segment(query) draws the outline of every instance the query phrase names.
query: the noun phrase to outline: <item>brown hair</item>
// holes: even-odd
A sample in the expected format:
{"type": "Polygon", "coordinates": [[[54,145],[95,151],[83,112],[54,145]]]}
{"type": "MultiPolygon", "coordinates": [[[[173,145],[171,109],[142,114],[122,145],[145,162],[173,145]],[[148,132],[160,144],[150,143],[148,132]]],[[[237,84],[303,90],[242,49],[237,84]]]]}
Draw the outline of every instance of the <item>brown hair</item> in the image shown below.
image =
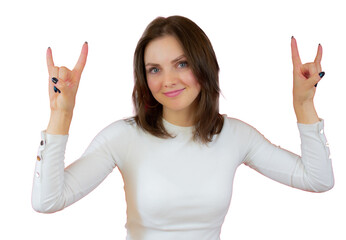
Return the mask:
{"type": "Polygon", "coordinates": [[[135,83],[132,96],[135,110],[135,115],[134,119],[141,128],[155,136],[163,138],[172,137],[166,130],[163,125],[162,118],[162,106],[153,96],[147,84],[144,56],[145,49],[149,42],[155,39],[166,35],[170,35],[176,38],[180,43],[194,75],[201,86],[201,91],[196,99],[197,105],[195,115],[195,126],[194,139],[199,140],[204,143],[211,142],[214,135],[220,133],[223,125],[223,118],[219,113],[219,96],[220,92],[218,75],[219,68],[215,54],[211,44],[208,38],[201,28],[200,28],[192,21],[187,18],[180,16],[172,16],[167,18],[161,17],[156,18],[148,25],[138,43],[134,55],[134,73],[135,83]]]}

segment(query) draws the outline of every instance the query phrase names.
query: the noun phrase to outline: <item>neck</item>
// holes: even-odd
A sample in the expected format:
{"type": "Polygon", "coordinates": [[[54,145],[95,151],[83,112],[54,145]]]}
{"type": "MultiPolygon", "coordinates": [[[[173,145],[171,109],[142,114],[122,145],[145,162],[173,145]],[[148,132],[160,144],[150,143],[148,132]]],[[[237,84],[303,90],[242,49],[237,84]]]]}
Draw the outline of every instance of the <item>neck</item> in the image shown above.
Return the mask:
{"type": "Polygon", "coordinates": [[[185,127],[193,126],[195,123],[193,114],[189,111],[184,110],[180,111],[174,111],[167,109],[164,108],[163,111],[163,118],[170,123],[174,125],[185,127]]]}

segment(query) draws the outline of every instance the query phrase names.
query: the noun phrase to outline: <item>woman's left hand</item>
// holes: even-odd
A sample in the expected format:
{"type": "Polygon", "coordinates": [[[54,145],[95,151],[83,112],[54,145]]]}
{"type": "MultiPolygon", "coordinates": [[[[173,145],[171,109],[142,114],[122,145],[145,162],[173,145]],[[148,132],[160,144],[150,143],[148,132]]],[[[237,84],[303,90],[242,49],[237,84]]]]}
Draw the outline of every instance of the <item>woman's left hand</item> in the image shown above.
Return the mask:
{"type": "Polygon", "coordinates": [[[308,63],[302,64],[301,61],[298,50],[296,39],[292,36],[291,43],[292,56],[293,68],[293,99],[295,103],[303,104],[307,102],[312,102],[316,91],[316,87],[318,82],[320,81],[324,74],[321,67],[322,51],[322,47],[319,43],[316,57],[314,61],[308,63]]]}

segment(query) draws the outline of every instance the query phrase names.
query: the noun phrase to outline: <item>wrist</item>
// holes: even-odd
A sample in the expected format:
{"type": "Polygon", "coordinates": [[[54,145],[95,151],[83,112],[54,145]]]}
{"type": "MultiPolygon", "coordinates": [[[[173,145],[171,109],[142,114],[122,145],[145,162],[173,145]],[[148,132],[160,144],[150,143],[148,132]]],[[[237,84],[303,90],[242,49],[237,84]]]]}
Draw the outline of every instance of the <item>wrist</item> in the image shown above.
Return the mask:
{"type": "Polygon", "coordinates": [[[300,100],[293,99],[293,103],[294,107],[306,107],[304,108],[314,106],[314,104],[313,99],[309,100],[302,101],[300,100]]]}
{"type": "Polygon", "coordinates": [[[300,102],[302,101],[295,101],[293,102],[294,108],[298,123],[307,124],[311,124],[315,123],[319,121],[319,118],[315,109],[315,108],[314,104],[312,100],[307,100],[309,101],[300,102]]]}
{"type": "Polygon", "coordinates": [[[56,110],[55,111],[51,111],[50,120],[47,128],[46,131],[48,134],[63,135],[67,135],[69,132],[69,130],[73,115],[73,112],[69,112],[56,110]]]}

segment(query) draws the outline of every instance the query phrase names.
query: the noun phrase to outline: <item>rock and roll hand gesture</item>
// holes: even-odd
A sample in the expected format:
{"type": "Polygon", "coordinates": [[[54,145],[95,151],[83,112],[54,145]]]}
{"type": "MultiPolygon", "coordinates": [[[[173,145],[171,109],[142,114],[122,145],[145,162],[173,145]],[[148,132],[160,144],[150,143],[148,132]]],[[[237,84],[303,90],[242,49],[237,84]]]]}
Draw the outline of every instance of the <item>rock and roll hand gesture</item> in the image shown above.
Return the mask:
{"type": "Polygon", "coordinates": [[[294,107],[298,122],[308,124],[314,123],[319,121],[317,114],[314,107],[313,100],[316,90],[317,85],[318,83],[324,75],[324,72],[322,72],[321,64],[322,54],[322,47],[319,43],[316,57],[313,62],[302,64],[299,54],[296,40],[293,36],[291,39],[291,45],[293,68],[293,97],[294,107]]]}
{"type": "Polygon", "coordinates": [[[46,132],[52,134],[56,134],[61,135],[68,134],[70,125],[72,120],[73,111],[75,104],[75,100],[81,76],[86,63],[88,52],[88,45],[86,41],[83,46],[78,60],[73,70],[69,70],[68,68],[64,67],[58,67],[54,65],[51,48],[48,48],[46,56],[49,75],[49,93],[51,113],[50,120],[46,132]]]}
{"type": "Polygon", "coordinates": [[[83,69],[86,63],[88,52],[88,45],[86,41],[83,46],[78,60],[73,70],[69,70],[68,68],[64,67],[58,67],[54,65],[51,48],[48,48],[46,56],[49,75],[49,94],[51,111],[59,111],[68,113],[72,113],[74,108],[75,103],[75,99],[79,84],[83,69]]]}

